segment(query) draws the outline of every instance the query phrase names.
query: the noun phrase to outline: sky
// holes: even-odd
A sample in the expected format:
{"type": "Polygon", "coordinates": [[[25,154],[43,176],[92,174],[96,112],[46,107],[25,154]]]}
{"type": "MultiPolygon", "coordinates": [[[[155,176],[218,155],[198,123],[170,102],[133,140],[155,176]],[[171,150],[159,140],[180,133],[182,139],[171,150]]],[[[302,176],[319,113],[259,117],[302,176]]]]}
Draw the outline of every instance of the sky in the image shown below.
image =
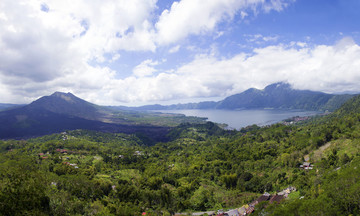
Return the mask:
{"type": "Polygon", "coordinates": [[[56,91],[70,92],[81,98],[100,105],[117,105],[136,106],[148,104],[170,104],[213,100],[217,101],[250,88],[262,89],[267,85],[277,82],[287,82],[297,89],[305,89],[330,93],[360,93],[360,0],[149,0],[0,0],[0,103],[28,103],[42,96],[51,94],[56,91]]]}

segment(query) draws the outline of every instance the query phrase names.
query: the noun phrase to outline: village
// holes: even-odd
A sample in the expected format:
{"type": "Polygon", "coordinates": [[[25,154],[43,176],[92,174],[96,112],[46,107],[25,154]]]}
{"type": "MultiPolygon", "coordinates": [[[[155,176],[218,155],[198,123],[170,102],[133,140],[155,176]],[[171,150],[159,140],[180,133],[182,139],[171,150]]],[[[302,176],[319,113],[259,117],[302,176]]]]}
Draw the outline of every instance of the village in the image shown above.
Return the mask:
{"type": "MultiPolygon", "coordinates": [[[[255,211],[255,207],[260,203],[266,201],[270,204],[276,203],[280,203],[280,202],[288,197],[290,193],[295,192],[297,188],[290,186],[274,194],[269,194],[271,193],[266,192],[259,197],[255,200],[250,203],[244,205],[239,208],[231,209],[225,211],[222,209],[215,211],[198,212],[190,214],[188,213],[174,213],[175,216],[187,215],[198,216],[204,215],[215,216],[240,216],[249,215],[255,211]]],[[[59,158],[69,160],[67,156],[68,154],[75,153],[66,149],[56,149],[55,151],[65,156],[59,158]]],[[[308,161],[308,158],[306,158],[304,163],[299,166],[299,168],[304,170],[313,169],[313,165],[308,161]]],[[[38,153],[39,158],[43,160],[48,158],[49,153],[38,153]]],[[[75,168],[76,169],[80,168],[74,163],[70,163],[66,161],[62,163],[75,168]]],[[[143,152],[139,151],[135,151],[133,155],[135,156],[139,156],[143,155],[143,152]]],[[[111,189],[115,190],[115,185],[113,185],[111,189]]],[[[123,158],[123,155],[119,155],[118,158],[123,158]]],[[[144,211],[143,215],[147,215],[144,211]]],[[[174,165],[173,164],[168,166],[170,167],[174,165]]],[[[51,183],[55,185],[57,183],[51,183]]]]}
{"type": "MultiPolygon", "coordinates": [[[[202,212],[188,213],[175,213],[174,216],[190,215],[195,216],[207,215],[212,216],[240,216],[249,215],[253,213],[256,209],[255,207],[262,202],[267,202],[270,206],[270,204],[279,203],[285,199],[293,192],[297,191],[295,187],[291,186],[286,188],[273,194],[266,192],[256,199],[249,203],[237,208],[225,210],[222,209],[202,212]]],[[[60,154],[59,159],[63,160],[63,164],[70,166],[76,169],[79,169],[78,164],[68,162],[70,159],[70,155],[76,155],[79,153],[66,149],[58,148],[53,151],[60,154]]],[[[314,165],[310,163],[309,157],[304,157],[304,161],[299,167],[300,169],[309,170],[313,169],[314,165]]],[[[39,159],[44,160],[48,159],[51,154],[49,152],[45,153],[38,153],[39,159]]],[[[134,151],[133,156],[138,157],[144,155],[143,151],[134,151]]],[[[65,131],[63,132],[61,138],[61,139],[65,141],[69,138],[65,131]]],[[[124,159],[124,155],[118,155],[118,158],[124,159]]],[[[112,184],[112,190],[116,190],[116,186],[112,184]]],[[[57,182],[51,182],[51,185],[56,186],[57,182]]],[[[170,168],[174,167],[174,163],[168,166],[170,168]]],[[[143,215],[147,215],[149,214],[143,211],[143,215]]]]}
{"type": "MultiPolygon", "coordinates": [[[[281,191],[274,194],[270,194],[266,192],[255,200],[248,204],[243,205],[239,208],[231,209],[225,211],[221,209],[217,211],[196,212],[191,214],[190,215],[195,216],[207,215],[212,216],[242,216],[249,215],[255,211],[255,206],[262,202],[267,201],[268,201],[269,204],[278,203],[285,199],[289,196],[289,194],[296,191],[296,187],[290,186],[281,191]]],[[[189,215],[190,214],[187,213],[176,213],[175,216],[189,215]]]]}
{"type": "Polygon", "coordinates": [[[283,124],[286,125],[290,125],[295,124],[299,122],[308,120],[311,118],[308,116],[301,117],[299,116],[295,116],[297,117],[293,117],[289,119],[283,121],[283,124]]]}
{"type": "MultiPolygon", "coordinates": [[[[266,192],[255,200],[248,204],[246,204],[240,207],[241,208],[232,209],[225,211],[221,209],[217,211],[196,212],[191,214],[193,216],[209,215],[210,216],[242,216],[249,215],[255,211],[255,206],[261,202],[268,201],[269,204],[278,203],[287,198],[288,198],[289,194],[296,191],[296,187],[290,186],[274,194],[270,194],[266,192]]],[[[306,157],[304,162],[298,167],[301,169],[308,170],[312,170],[314,165],[310,163],[308,157],[306,157]]],[[[176,213],[175,216],[188,215],[190,215],[186,213],[176,213]]]]}

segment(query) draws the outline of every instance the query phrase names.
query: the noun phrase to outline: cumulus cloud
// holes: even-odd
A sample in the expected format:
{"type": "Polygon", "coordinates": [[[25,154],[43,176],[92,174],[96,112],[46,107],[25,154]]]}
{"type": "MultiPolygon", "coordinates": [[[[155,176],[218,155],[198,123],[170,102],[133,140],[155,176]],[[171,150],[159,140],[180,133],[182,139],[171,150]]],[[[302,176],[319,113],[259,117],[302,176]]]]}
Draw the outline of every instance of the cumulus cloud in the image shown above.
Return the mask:
{"type": "MultiPolygon", "coordinates": [[[[8,95],[19,95],[24,102],[34,99],[35,95],[39,96],[54,90],[69,90],[80,92],[83,87],[94,86],[94,84],[107,82],[109,77],[113,77],[114,72],[105,66],[100,67],[90,62],[103,62],[107,60],[105,55],[111,53],[112,58],[108,62],[116,61],[121,57],[116,51],[123,50],[154,50],[155,46],[152,40],[151,25],[149,19],[156,6],[156,0],[135,0],[131,1],[123,0],[92,1],[90,5],[86,0],[75,1],[67,0],[62,1],[50,0],[45,3],[40,0],[19,1],[3,0],[0,4],[0,65],[1,87],[8,92],[2,91],[8,95]]],[[[18,98],[6,101],[18,102],[18,98]]]]}
{"type": "Polygon", "coordinates": [[[306,46],[301,42],[302,46],[292,45],[280,45],[254,49],[252,54],[242,53],[227,59],[218,59],[211,55],[199,55],[192,62],[185,64],[171,73],[160,73],[156,75],[148,77],[133,77],[118,81],[120,88],[114,89],[113,95],[116,100],[124,102],[135,101],[156,101],[169,100],[178,98],[223,97],[238,93],[252,87],[263,88],[267,85],[275,82],[284,81],[288,82],[298,89],[308,89],[316,91],[323,91],[331,93],[350,91],[360,91],[359,83],[360,81],[360,46],[349,39],[345,38],[332,46],[320,45],[312,47],[306,46]]]}
{"type": "MultiPolygon", "coordinates": [[[[201,35],[209,32],[213,39],[224,34],[223,29],[218,29],[219,24],[232,20],[235,16],[244,19],[255,13],[283,10],[291,0],[213,0],[209,1],[193,0],[183,0],[174,2],[168,10],[156,15],[157,0],[96,0],[92,1],[50,0],[45,2],[41,0],[15,1],[11,0],[1,0],[0,8],[0,93],[4,102],[24,103],[56,91],[72,92],[83,98],[99,104],[112,104],[134,102],[156,102],[181,98],[224,97],[252,87],[262,88],[271,83],[279,81],[287,81],[297,88],[330,92],[359,91],[360,73],[360,47],[350,38],[345,38],[334,45],[309,45],[305,42],[296,42],[258,48],[249,53],[239,53],[231,57],[224,57],[212,54],[199,54],[189,62],[161,71],[161,61],[148,57],[135,67],[129,77],[120,79],[119,72],[105,65],[109,63],[122,60],[119,51],[145,51],[156,52],[159,47],[164,46],[169,53],[176,53],[182,45],[177,42],[192,35],[201,35]]],[[[277,36],[266,37],[258,35],[257,41],[277,41],[277,36]]],[[[197,53],[202,50],[189,44],[188,48],[197,53]]]]}
{"type": "Polygon", "coordinates": [[[155,61],[155,62],[149,59],[144,61],[138,65],[133,69],[133,74],[138,77],[143,77],[152,75],[152,74],[157,70],[153,67],[159,64],[159,62],[155,61]]]}
{"type": "MultiPolygon", "coordinates": [[[[345,38],[332,46],[326,45],[311,46],[307,45],[297,46],[298,43],[263,47],[255,49],[250,53],[240,53],[230,58],[223,58],[219,59],[209,54],[199,55],[189,62],[172,71],[159,71],[155,74],[155,66],[159,66],[159,62],[147,59],[134,68],[134,76],[117,80],[115,71],[108,68],[92,67],[84,64],[79,71],[45,82],[41,88],[36,82],[30,80],[24,82],[23,88],[0,85],[0,91],[8,91],[14,94],[24,94],[29,88],[33,92],[41,93],[46,89],[48,94],[56,90],[76,92],[79,96],[96,103],[102,104],[133,103],[148,103],[185,98],[225,97],[245,90],[252,87],[263,88],[267,85],[275,82],[286,81],[298,89],[307,89],[332,93],[348,91],[354,91],[359,92],[360,72],[360,46],[349,38],[345,38]],[[81,73],[84,69],[88,73],[81,73]],[[54,88],[59,86],[63,88],[54,88]]],[[[8,83],[16,82],[16,79],[1,76],[0,78],[8,83]]]]}
{"type": "Polygon", "coordinates": [[[236,14],[240,11],[241,18],[244,18],[249,15],[243,10],[253,10],[256,14],[259,7],[266,12],[273,10],[279,11],[286,7],[289,1],[281,0],[272,0],[268,1],[260,0],[252,0],[248,1],[244,0],[213,0],[209,1],[199,0],[182,0],[178,2],[174,2],[169,10],[164,10],[155,26],[157,31],[157,43],[161,45],[164,44],[170,44],[180,40],[190,35],[197,35],[207,33],[213,31],[219,23],[233,19],[236,14]]]}

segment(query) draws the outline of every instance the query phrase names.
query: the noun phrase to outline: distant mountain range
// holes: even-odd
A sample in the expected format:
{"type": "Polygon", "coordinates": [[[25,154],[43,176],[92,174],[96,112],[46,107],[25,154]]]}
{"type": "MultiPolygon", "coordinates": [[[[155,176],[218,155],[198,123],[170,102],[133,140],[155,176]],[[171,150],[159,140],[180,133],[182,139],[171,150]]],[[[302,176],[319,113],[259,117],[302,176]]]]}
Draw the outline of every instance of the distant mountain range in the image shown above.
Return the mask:
{"type": "MultiPolygon", "coordinates": [[[[96,105],[79,98],[70,93],[66,93],[56,92],[49,96],[45,96],[27,105],[18,105],[2,104],[1,108],[6,109],[0,112],[0,139],[19,138],[38,136],[67,130],[82,129],[87,129],[108,132],[131,133],[137,133],[156,141],[160,141],[164,140],[170,128],[166,126],[155,126],[149,121],[154,121],[154,116],[150,116],[148,121],[143,121],[144,115],[136,111],[153,110],[192,109],[261,109],[265,108],[282,109],[323,110],[333,111],[354,95],[335,95],[303,90],[298,90],[292,89],[290,85],[285,83],[277,83],[268,86],[262,90],[252,88],[241,93],[228,97],[221,101],[217,102],[208,102],[181,104],[167,106],[157,105],[152,105],[140,107],[108,107],[96,105]]],[[[164,122],[164,116],[155,116],[159,122],[164,122]]],[[[175,116],[177,123],[183,122],[180,116],[175,116]]]]}
{"type": "Polygon", "coordinates": [[[252,88],[238,94],[228,97],[221,101],[216,106],[217,109],[254,109],[263,108],[286,109],[298,109],[305,110],[324,111],[326,110],[333,111],[339,108],[344,103],[353,96],[348,94],[342,95],[336,95],[306,90],[299,90],[293,89],[288,83],[276,83],[266,87],[262,90],[252,88]]]}
{"type": "Polygon", "coordinates": [[[165,110],[188,109],[226,109],[230,110],[243,109],[294,109],[320,111],[333,111],[337,109],[350,98],[354,96],[349,94],[337,95],[305,90],[298,90],[294,89],[287,83],[280,82],[280,83],[271,84],[262,90],[251,88],[241,93],[230,96],[218,102],[208,101],[209,102],[192,103],[171,105],[167,106],[159,105],[150,105],[138,107],[117,107],[120,109],[145,110],[165,110]]]}
{"type": "Polygon", "coordinates": [[[17,104],[12,104],[4,103],[0,103],[0,111],[6,110],[17,107],[23,106],[25,105],[17,104]]]}

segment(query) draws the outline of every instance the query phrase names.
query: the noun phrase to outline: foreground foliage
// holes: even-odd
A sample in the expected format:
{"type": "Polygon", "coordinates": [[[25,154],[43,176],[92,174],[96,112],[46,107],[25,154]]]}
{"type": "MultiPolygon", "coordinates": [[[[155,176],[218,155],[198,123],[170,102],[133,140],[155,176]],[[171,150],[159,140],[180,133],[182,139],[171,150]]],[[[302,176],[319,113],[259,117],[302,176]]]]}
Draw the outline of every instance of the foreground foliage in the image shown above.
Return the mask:
{"type": "Polygon", "coordinates": [[[236,207],[252,201],[265,191],[272,193],[291,185],[298,189],[297,193],[279,204],[265,203],[256,207],[254,214],[271,215],[360,215],[360,129],[360,105],[359,98],[354,98],[336,112],[328,116],[311,119],[304,124],[288,126],[280,124],[260,128],[254,125],[238,131],[226,131],[209,122],[205,124],[183,124],[173,129],[169,134],[169,142],[146,146],[144,140],[135,135],[115,134],[78,130],[26,140],[16,140],[0,141],[0,214],[7,215],[139,215],[144,211],[158,215],[236,207]],[[298,167],[306,157],[314,164],[314,170],[303,170],[298,167]]]}

